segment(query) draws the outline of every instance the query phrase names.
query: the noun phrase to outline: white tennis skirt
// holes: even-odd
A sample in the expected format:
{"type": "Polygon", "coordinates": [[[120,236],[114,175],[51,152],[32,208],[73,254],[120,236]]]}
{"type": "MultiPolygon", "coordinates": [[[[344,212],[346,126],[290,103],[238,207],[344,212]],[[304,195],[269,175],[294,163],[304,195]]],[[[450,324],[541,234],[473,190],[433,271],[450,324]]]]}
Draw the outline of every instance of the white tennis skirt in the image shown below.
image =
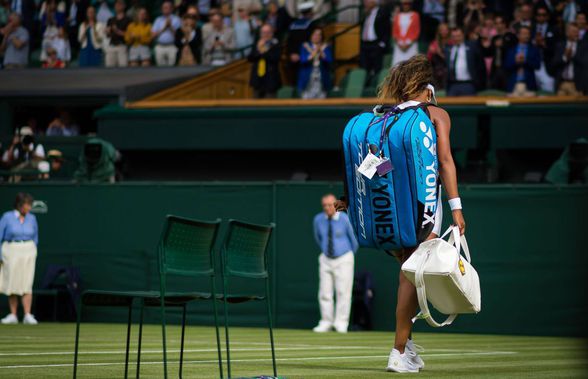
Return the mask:
{"type": "Polygon", "coordinates": [[[23,242],[3,242],[1,248],[2,263],[0,267],[0,293],[7,295],[20,295],[32,293],[37,253],[37,245],[32,241],[27,241],[23,242]]]}

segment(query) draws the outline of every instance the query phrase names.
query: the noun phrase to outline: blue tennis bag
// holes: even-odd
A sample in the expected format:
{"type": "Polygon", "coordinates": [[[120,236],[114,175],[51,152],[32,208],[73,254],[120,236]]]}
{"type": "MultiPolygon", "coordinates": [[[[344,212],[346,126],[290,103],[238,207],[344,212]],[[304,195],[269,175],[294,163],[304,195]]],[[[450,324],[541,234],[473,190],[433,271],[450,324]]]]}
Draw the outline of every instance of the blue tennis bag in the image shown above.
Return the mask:
{"type": "Polygon", "coordinates": [[[438,178],[438,164],[436,148],[436,132],[427,111],[428,104],[423,103],[405,108],[382,108],[377,112],[364,112],[352,118],[345,127],[343,139],[346,179],[345,183],[348,202],[348,213],[360,245],[389,251],[417,246],[427,238],[433,229],[439,193],[438,178]],[[369,152],[375,155],[383,162],[387,160],[385,169],[379,170],[371,179],[357,171],[369,152]]]}

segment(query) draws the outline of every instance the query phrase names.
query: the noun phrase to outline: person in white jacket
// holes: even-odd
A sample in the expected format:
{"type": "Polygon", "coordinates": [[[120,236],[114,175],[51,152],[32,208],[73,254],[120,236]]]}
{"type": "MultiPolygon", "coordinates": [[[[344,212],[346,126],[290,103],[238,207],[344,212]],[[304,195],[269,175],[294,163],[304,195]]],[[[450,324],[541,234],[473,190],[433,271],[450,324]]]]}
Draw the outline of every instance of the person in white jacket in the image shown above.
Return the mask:
{"type": "Polygon", "coordinates": [[[79,56],[79,67],[93,67],[102,65],[102,49],[105,39],[105,24],[96,21],[96,11],[94,7],[90,6],[87,10],[86,15],[86,20],[80,25],[78,33],[78,38],[81,48],[79,56]]]}

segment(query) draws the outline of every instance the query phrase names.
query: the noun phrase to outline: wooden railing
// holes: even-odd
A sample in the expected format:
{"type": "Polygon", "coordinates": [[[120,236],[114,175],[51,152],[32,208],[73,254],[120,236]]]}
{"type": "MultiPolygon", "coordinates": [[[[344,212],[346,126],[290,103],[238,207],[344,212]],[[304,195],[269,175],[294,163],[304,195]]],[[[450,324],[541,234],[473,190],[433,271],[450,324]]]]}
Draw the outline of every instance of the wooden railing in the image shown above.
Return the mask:
{"type": "Polygon", "coordinates": [[[195,101],[207,99],[243,99],[250,98],[252,94],[249,84],[251,65],[246,59],[240,59],[229,64],[162,91],[148,97],[139,102],[145,102],[156,103],[162,101],[195,101]]]}

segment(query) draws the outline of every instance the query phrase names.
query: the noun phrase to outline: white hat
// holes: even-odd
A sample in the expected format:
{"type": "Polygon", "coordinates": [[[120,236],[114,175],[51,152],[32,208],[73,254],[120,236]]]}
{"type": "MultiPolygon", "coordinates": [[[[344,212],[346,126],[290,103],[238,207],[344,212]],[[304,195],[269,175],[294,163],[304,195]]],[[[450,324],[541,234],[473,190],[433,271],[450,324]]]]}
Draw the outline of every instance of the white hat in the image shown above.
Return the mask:
{"type": "Polygon", "coordinates": [[[31,136],[34,134],[32,128],[28,126],[22,126],[19,130],[19,135],[21,136],[25,136],[29,135],[31,136]]]}
{"type": "Polygon", "coordinates": [[[298,11],[302,12],[306,12],[311,10],[314,8],[315,4],[313,1],[305,1],[303,2],[298,4],[298,11]]]}

